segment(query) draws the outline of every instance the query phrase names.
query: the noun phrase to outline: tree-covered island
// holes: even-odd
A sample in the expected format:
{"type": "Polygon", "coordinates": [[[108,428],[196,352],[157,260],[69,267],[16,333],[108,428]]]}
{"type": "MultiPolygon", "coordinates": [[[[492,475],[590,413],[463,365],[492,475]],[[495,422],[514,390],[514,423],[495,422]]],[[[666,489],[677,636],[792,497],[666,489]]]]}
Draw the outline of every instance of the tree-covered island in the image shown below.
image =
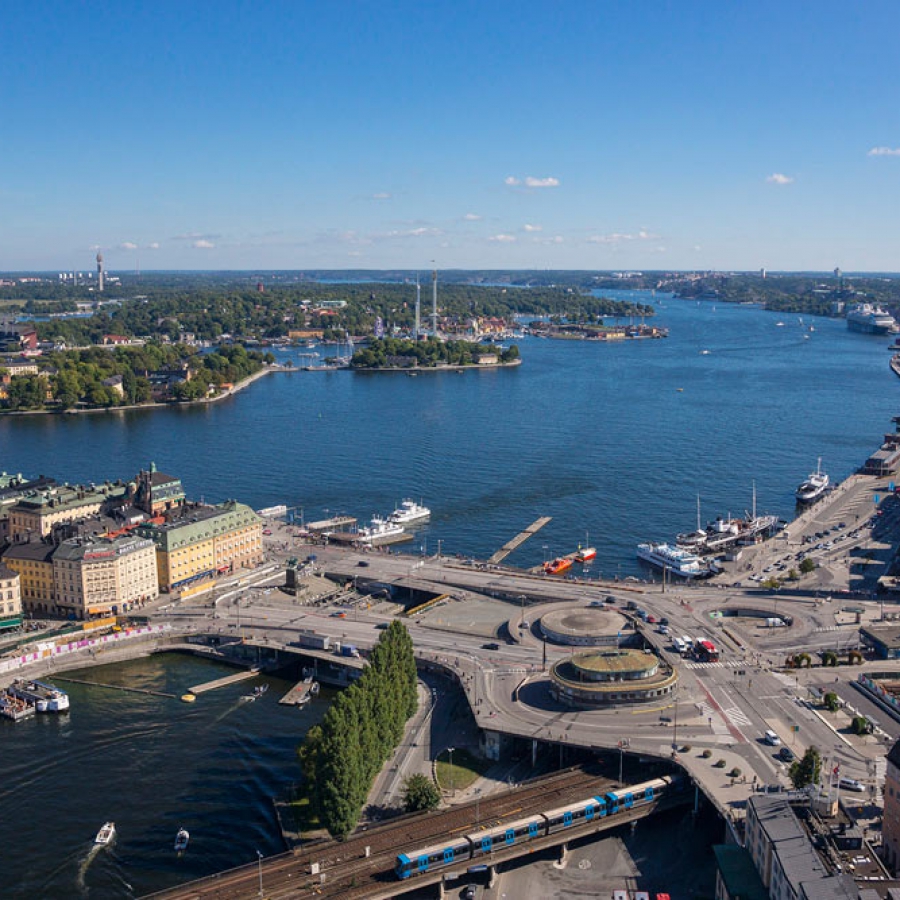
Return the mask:
{"type": "Polygon", "coordinates": [[[359,370],[385,370],[418,368],[467,367],[477,367],[519,364],[520,358],[517,344],[505,349],[462,340],[442,340],[431,336],[423,340],[398,339],[394,338],[372,339],[367,346],[355,352],[350,362],[351,368],[359,370]]]}

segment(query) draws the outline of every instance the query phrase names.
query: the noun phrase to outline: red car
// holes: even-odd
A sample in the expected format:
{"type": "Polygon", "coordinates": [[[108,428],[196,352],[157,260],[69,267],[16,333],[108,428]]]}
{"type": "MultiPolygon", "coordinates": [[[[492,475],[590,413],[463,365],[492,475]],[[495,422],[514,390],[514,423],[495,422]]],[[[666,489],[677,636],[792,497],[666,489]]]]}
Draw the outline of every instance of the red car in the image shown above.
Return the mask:
{"type": "Polygon", "coordinates": [[[657,621],[656,617],[652,615],[648,615],[646,619],[646,622],[650,624],[655,624],[657,621]]]}

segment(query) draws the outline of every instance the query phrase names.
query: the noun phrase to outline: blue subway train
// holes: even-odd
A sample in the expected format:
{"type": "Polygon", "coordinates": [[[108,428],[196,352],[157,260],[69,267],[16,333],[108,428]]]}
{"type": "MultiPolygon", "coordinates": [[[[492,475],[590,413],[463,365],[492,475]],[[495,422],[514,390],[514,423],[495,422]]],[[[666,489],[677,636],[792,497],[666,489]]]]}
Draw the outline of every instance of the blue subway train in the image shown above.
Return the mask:
{"type": "Polygon", "coordinates": [[[654,802],[676,787],[679,779],[666,776],[640,784],[595,796],[525,818],[399,854],[396,859],[395,874],[402,879],[439,870],[461,861],[475,860],[507,847],[520,844],[579,825],[612,816],[620,812],[654,802]]]}

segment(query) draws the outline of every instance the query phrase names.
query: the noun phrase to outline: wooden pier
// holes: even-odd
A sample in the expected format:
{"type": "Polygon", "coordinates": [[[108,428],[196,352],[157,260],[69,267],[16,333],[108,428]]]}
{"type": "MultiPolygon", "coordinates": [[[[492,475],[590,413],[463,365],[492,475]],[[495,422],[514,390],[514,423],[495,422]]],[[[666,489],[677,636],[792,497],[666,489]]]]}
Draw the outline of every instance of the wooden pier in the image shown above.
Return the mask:
{"type": "Polygon", "coordinates": [[[191,694],[197,695],[232,684],[255,678],[261,673],[256,669],[252,669],[227,676],[189,688],[191,694]]]}
{"type": "Polygon", "coordinates": [[[552,517],[541,517],[511,540],[489,558],[488,563],[496,565],[503,561],[505,558],[551,521],[552,517]]]}

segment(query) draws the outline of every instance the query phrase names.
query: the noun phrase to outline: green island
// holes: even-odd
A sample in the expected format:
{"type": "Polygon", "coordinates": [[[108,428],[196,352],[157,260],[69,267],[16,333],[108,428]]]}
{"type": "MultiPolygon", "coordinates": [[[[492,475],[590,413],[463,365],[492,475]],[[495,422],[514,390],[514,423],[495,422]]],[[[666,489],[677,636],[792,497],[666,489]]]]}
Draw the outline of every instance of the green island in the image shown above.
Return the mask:
{"type": "Polygon", "coordinates": [[[424,340],[415,341],[407,339],[384,338],[371,340],[366,347],[355,352],[350,362],[352,368],[362,370],[385,370],[421,368],[461,368],[519,364],[520,356],[517,344],[505,349],[462,340],[443,340],[430,336],[424,340]]]}

